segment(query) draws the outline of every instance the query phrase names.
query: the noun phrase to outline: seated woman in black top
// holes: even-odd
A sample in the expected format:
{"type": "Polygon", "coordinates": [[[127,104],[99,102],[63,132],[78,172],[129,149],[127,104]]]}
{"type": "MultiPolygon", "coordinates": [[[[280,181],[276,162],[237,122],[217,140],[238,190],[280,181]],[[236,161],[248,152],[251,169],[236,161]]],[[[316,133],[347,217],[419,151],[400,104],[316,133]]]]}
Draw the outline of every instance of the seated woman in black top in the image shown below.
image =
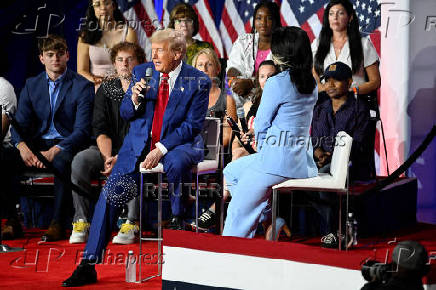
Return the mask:
{"type": "MultiPolygon", "coordinates": [[[[97,178],[101,174],[108,176],[110,173],[117,159],[117,154],[127,133],[129,124],[120,117],[119,112],[122,99],[129,86],[131,79],[131,74],[134,66],[145,61],[145,55],[143,49],[136,44],[127,42],[123,42],[114,46],[111,52],[111,59],[116,71],[115,75],[103,81],[95,96],[94,108],[92,126],[94,135],[96,139],[96,144],[83,151],[79,152],[74,158],[72,164],[72,182],[91,195],[91,178],[97,178]]],[[[73,230],[70,239],[70,243],[81,243],[86,242],[90,224],[89,199],[73,191],[73,201],[75,210],[75,214],[73,220],[73,230]]],[[[128,221],[123,225],[114,242],[127,243],[133,243],[135,237],[134,233],[139,231],[137,226],[133,222],[137,219],[135,199],[128,204],[129,211],[128,221]],[[122,238],[116,240],[119,235],[122,238]]]]}

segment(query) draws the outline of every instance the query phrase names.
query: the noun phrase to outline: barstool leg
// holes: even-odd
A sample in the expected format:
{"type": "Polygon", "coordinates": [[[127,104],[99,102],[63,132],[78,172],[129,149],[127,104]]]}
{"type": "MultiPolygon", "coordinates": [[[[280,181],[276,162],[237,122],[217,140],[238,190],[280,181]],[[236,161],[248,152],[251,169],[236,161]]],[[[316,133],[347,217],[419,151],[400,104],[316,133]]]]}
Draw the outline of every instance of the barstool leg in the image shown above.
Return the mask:
{"type": "MultiPolygon", "coordinates": [[[[163,258],[162,249],[162,196],[162,173],[158,173],[158,192],[157,221],[158,219],[157,228],[157,238],[153,237],[153,238],[142,237],[143,213],[142,205],[143,203],[143,177],[145,173],[140,173],[140,203],[141,203],[139,215],[140,217],[140,223],[139,227],[140,229],[139,254],[139,280],[136,282],[140,283],[144,282],[156,277],[162,276],[162,262],[163,258]],[[158,256],[157,260],[158,268],[158,273],[144,278],[142,278],[142,241],[158,241],[158,248],[157,252],[158,256]]],[[[147,194],[149,189],[147,185],[147,194]]],[[[153,185],[153,191],[155,188],[153,185]]]]}
{"type": "Polygon", "coordinates": [[[276,223],[277,205],[277,189],[273,189],[272,207],[272,240],[275,241],[277,240],[276,235],[277,235],[276,230],[276,223]]]}
{"type": "Polygon", "coordinates": [[[143,216],[142,216],[143,196],[143,175],[144,174],[140,173],[140,204],[139,223],[140,223],[139,230],[139,275],[139,279],[136,281],[140,283],[142,282],[142,273],[141,269],[142,263],[142,222],[143,216]]]}
{"type": "Polygon", "coordinates": [[[343,250],[342,249],[342,244],[341,240],[342,236],[342,195],[340,194],[338,194],[339,198],[339,226],[338,235],[339,251],[343,250]]]}
{"type": "Polygon", "coordinates": [[[162,264],[160,260],[161,260],[162,256],[162,207],[162,173],[158,173],[158,275],[162,276],[162,264]]]}
{"type": "Polygon", "coordinates": [[[197,172],[196,174],[196,212],[195,219],[196,229],[196,233],[198,233],[198,218],[199,202],[199,176],[197,172]]]}

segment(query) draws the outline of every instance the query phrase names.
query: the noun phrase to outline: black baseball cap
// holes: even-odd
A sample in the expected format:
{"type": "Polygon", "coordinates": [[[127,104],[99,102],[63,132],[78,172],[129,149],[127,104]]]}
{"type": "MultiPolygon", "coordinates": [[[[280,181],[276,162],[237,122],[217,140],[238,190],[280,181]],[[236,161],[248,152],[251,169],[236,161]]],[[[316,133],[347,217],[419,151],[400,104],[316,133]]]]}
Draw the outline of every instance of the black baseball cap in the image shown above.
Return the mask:
{"type": "Polygon", "coordinates": [[[322,77],[321,76],[321,80],[324,79],[326,80],[330,78],[341,81],[342,80],[346,80],[352,78],[352,71],[350,67],[344,63],[342,62],[336,62],[334,63],[329,65],[326,69],[322,77]]]}

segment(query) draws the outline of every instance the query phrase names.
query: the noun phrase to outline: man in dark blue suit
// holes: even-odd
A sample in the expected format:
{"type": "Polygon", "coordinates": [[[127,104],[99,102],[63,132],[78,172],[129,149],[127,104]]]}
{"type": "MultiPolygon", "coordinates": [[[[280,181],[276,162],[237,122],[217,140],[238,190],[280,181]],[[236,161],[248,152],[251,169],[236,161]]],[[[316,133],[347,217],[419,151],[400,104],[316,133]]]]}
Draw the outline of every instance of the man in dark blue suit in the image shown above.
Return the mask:
{"type": "Polygon", "coordinates": [[[81,263],[70,277],[62,283],[64,287],[80,286],[96,282],[97,280],[94,264],[102,261],[103,251],[107,244],[119,211],[119,206],[135,194],[139,184],[139,166],[150,169],[162,163],[169,183],[174,185],[174,192],[170,195],[172,214],[170,227],[174,229],[182,229],[185,194],[180,191],[182,183],[191,183],[191,167],[203,159],[203,142],[200,135],[207,111],[211,83],[206,75],[183,62],[186,51],[186,45],[183,34],[172,29],[157,30],[151,38],[153,63],[142,64],[134,68],[132,82],[123,100],[120,111],[121,116],[130,122],[130,129],[119,152],[117,161],[96,206],[90,229],[90,234],[81,263]],[[151,72],[151,78],[147,86],[144,78],[147,72],[151,72]],[[141,97],[140,93],[146,90],[145,95],[141,97]]]}
{"type": "Polygon", "coordinates": [[[89,141],[92,106],[94,95],[94,89],[91,83],[81,76],[66,68],[69,57],[66,41],[60,36],[50,35],[39,42],[40,60],[45,67],[45,71],[34,77],[28,79],[21,93],[15,118],[21,130],[12,127],[12,141],[15,146],[11,153],[14,157],[17,173],[27,167],[45,168],[43,164],[30,149],[27,142],[32,142],[35,149],[39,151],[65,178],[55,177],[54,183],[55,199],[53,218],[48,230],[41,238],[45,241],[52,241],[59,240],[65,237],[65,231],[64,227],[66,210],[71,204],[71,190],[69,182],[71,171],[71,161],[75,153],[82,148],[89,141]],[[23,135],[18,134],[19,130],[23,135]]]}

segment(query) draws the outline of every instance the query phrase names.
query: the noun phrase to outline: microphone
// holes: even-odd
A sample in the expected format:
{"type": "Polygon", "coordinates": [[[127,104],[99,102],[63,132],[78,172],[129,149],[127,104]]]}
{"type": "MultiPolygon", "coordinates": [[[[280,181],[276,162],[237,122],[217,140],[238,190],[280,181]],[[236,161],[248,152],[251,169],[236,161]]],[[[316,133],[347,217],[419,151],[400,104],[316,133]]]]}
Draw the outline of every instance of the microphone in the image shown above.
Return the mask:
{"type": "Polygon", "coordinates": [[[241,134],[238,126],[236,122],[229,116],[227,116],[227,121],[232,130],[237,138],[238,138],[242,145],[247,151],[250,154],[256,153],[256,152],[249,144],[245,144],[241,139],[241,134]]]}
{"type": "Polygon", "coordinates": [[[144,77],[146,88],[143,88],[139,94],[138,95],[138,101],[144,99],[147,92],[147,88],[151,79],[153,71],[154,70],[150,67],[149,66],[146,70],[145,77],[144,77]]]}

